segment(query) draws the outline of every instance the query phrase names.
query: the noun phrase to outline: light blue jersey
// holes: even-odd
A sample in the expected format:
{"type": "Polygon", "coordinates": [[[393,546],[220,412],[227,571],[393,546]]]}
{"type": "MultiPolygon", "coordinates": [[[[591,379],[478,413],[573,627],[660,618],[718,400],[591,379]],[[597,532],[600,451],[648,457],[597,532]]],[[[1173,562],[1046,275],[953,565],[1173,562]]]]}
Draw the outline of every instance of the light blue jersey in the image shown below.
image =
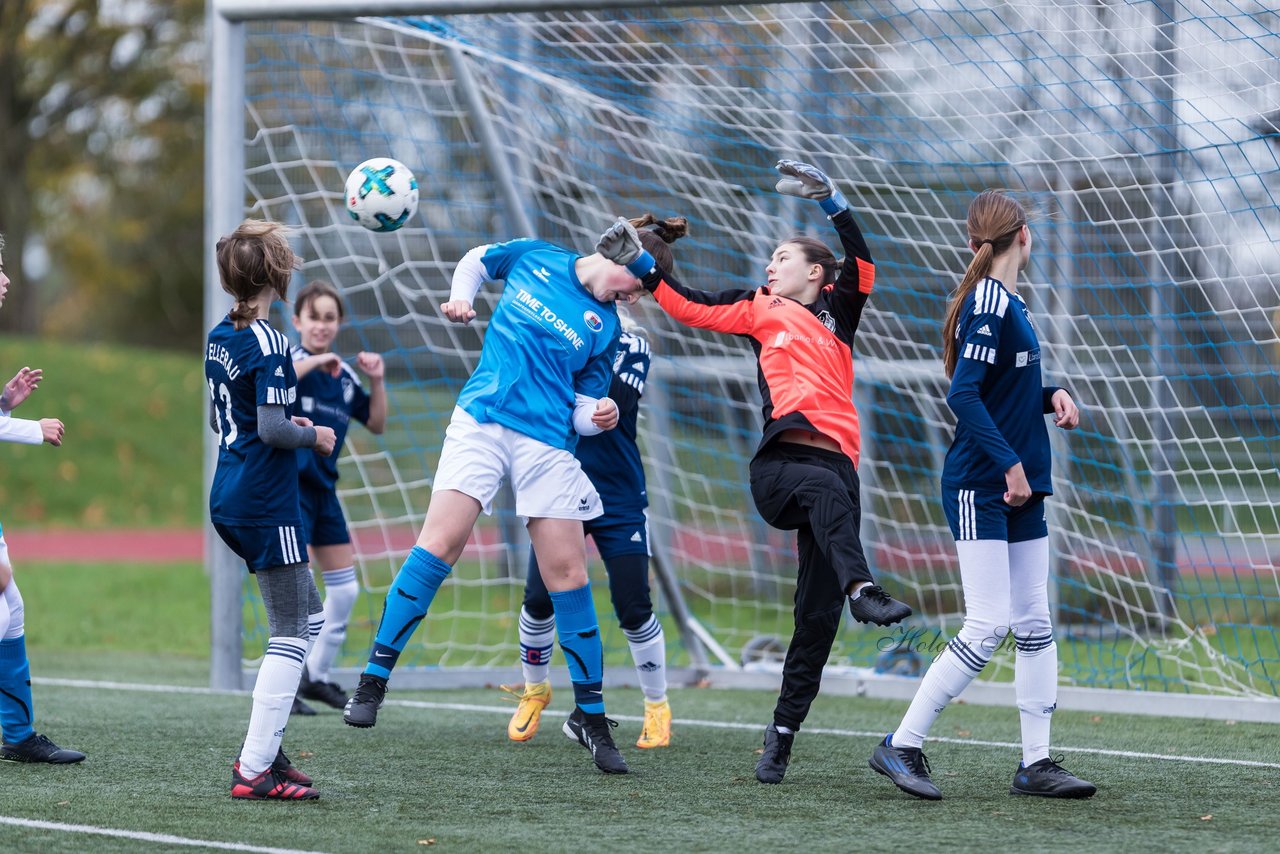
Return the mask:
{"type": "Polygon", "coordinates": [[[457,404],[479,422],[496,423],[557,448],[573,451],[578,437],[571,424],[576,393],[597,399],[608,395],[620,328],[615,304],[597,301],[578,279],[574,267],[579,255],[539,240],[521,239],[489,246],[480,259],[489,279],[505,281],[504,291],[488,327],[478,365],[460,394],[457,404]]]}

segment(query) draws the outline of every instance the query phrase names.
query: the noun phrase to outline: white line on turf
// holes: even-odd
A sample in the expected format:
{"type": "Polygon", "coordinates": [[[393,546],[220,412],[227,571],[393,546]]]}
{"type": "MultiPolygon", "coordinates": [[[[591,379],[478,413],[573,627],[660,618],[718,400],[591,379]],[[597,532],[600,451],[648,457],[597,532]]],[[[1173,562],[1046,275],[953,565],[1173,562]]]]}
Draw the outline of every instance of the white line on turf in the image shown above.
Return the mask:
{"type": "MultiPolygon", "coordinates": [[[[1128,758],[1280,769],[1280,763],[1219,757],[1178,755],[1087,747],[1057,746],[1054,748],[1069,754],[1080,753],[1128,758]]],[[[36,684],[146,692],[207,694],[247,694],[203,688],[188,688],[141,684],[48,678],[32,678],[36,684]]],[[[509,715],[513,712],[510,707],[393,699],[387,699],[384,705],[428,709],[490,713],[509,715]]],[[[711,728],[754,731],[763,729],[759,723],[748,723],[675,718],[673,724],[711,728]]],[[[929,742],[1020,750],[1022,744],[964,738],[930,737],[929,742]]],[[[803,732],[816,734],[862,738],[883,738],[885,733],[820,727],[806,727],[803,732]]],[[[621,721],[643,721],[639,716],[610,714],[614,718],[621,721]]],[[[548,710],[542,713],[548,716],[567,717],[567,713],[548,710]]]]}
{"type": "Polygon", "coordinates": [[[310,851],[187,838],[166,834],[122,830],[85,825],[69,824],[39,820],[0,816],[0,825],[9,825],[42,830],[77,833],[126,839],[163,845],[196,847],[245,852],[256,852],[260,854],[323,854],[323,852],[310,851]]]}

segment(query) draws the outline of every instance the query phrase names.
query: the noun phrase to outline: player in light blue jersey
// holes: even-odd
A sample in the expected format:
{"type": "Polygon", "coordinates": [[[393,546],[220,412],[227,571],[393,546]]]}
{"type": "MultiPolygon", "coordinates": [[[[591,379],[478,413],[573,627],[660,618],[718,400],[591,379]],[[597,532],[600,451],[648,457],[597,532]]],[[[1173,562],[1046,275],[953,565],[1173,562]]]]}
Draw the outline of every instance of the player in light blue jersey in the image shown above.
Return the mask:
{"type": "MultiPolygon", "coordinates": [[[[422,532],[389,590],[368,663],[343,718],[357,728],[374,726],[392,668],[460,555],[481,512],[488,512],[502,480],[509,478],[552,600],[561,646],[569,662],[577,706],[565,726],[565,733],[590,751],[598,768],[607,773],[626,773],[628,769],[611,736],[602,693],[602,651],[596,613],[587,576],[582,523],[602,514],[600,497],[573,455],[578,435],[595,435],[618,424],[619,407],[607,396],[619,331],[615,300],[634,301],[641,284],[629,271],[596,253],[585,256],[539,240],[519,239],[472,248],[458,263],[442,314],[453,323],[469,323],[476,315],[471,304],[484,281],[503,280],[504,290],[486,331],[478,365],[461,392],[447,430],[422,532]]],[[[654,249],[670,250],[653,234],[654,249]]]]}
{"type": "Polygon", "coordinates": [[[335,491],[338,478],[337,462],[351,421],[358,421],[374,434],[382,434],[388,417],[384,359],[377,353],[359,352],[353,362],[369,381],[367,392],[356,371],[332,349],[346,312],[338,289],[328,282],[316,280],[305,285],[296,295],[293,320],[301,341],[291,352],[298,378],[298,400],[302,415],[316,424],[331,427],[337,436],[333,453],[325,456],[305,447],[297,451],[302,528],[311,563],[321,571],[324,585],[324,624],[308,656],[293,709],[293,714],[316,714],[301,698],[316,700],[336,709],[343,709],[349,697],[330,677],[330,669],[346,636],[346,629],[359,592],[350,533],[335,491]]]}
{"type": "MultiPolygon", "coordinates": [[[[0,750],[0,760],[16,762],[62,764],[78,763],[86,758],[82,752],[62,748],[34,730],[34,708],[30,680],[30,668],[25,645],[25,612],[23,599],[13,575],[7,544],[0,528],[0,732],[4,738],[0,750]]],[[[34,420],[11,418],[11,412],[35,391],[43,377],[42,370],[23,367],[0,393],[0,441],[61,446],[65,426],[56,418],[34,420]]],[[[0,234],[0,306],[11,282],[4,272],[3,257],[4,239],[0,234]]]]}
{"type": "Polygon", "coordinates": [[[218,241],[216,255],[222,288],[236,300],[229,314],[208,333],[205,372],[211,399],[210,426],[219,436],[218,460],[209,498],[210,518],[219,536],[246,564],[257,580],[268,619],[270,638],[255,684],[247,737],[232,770],[231,797],[240,799],[311,800],[319,797],[308,776],[292,766],[280,747],[309,646],[322,625],[322,605],[306,559],[305,542],[299,535],[300,522],[296,449],[306,447],[325,455],[334,452],[335,431],[293,415],[297,381],[286,337],[266,322],[273,301],[283,298],[297,260],[278,224],[247,219],[231,234],[218,241]]]}
{"type": "MultiPolygon", "coordinates": [[[[629,646],[645,701],[644,723],[636,747],[647,749],[670,745],[671,711],[667,695],[665,638],[662,626],[653,612],[649,581],[649,544],[646,481],[637,438],[639,410],[651,363],[651,349],[643,332],[621,307],[618,314],[623,324],[610,392],[621,413],[617,429],[581,439],[575,455],[601,497],[604,514],[584,524],[604,562],[614,609],[629,646]]],[[[518,706],[507,726],[508,738],[518,742],[529,741],[538,731],[541,715],[551,698],[549,667],[555,628],[553,606],[535,557],[531,555],[518,626],[523,685],[518,706]]]]}
{"type": "Polygon", "coordinates": [[[1030,259],[1031,235],[1023,206],[1002,191],[985,191],[970,204],[967,222],[972,261],[952,296],[944,325],[944,365],[951,384],[947,400],[957,419],[956,435],[944,463],[941,485],[944,507],[956,544],[966,609],[963,627],[932,663],[898,729],[886,736],[870,757],[870,766],[907,793],[923,799],[940,800],[941,792],[931,779],[921,746],[938,715],[982,670],[996,649],[1011,638],[1016,646],[1015,691],[1021,721],[1023,756],[1010,788],[1013,794],[1082,799],[1094,795],[1096,786],[1069,773],[1050,754],[1050,720],[1057,703],[1057,659],[1048,598],[1049,549],[1044,501],[1052,492],[1050,449],[1044,415],[1053,415],[1055,425],[1067,431],[1077,427],[1080,413],[1067,390],[1042,385],[1040,347],[1027,305],[1017,290],[1018,275],[1030,259]]]}

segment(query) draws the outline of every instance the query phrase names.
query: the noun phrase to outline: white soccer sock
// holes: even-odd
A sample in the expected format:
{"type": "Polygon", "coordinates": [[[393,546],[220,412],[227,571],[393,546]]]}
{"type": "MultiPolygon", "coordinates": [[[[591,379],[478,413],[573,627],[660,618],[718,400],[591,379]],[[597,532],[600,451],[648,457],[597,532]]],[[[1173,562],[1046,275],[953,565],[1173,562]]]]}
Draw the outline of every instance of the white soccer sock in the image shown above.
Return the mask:
{"type": "Polygon", "coordinates": [[[538,620],[532,617],[526,609],[522,606],[519,618],[519,636],[522,672],[526,686],[532,684],[547,681],[549,672],[549,664],[555,641],[555,621],[554,614],[544,620],[538,620]]]}
{"type": "Polygon", "coordinates": [[[347,626],[359,592],[359,586],[353,566],[323,574],[324,592],[323,628],[316,639],[307,660],[307,674],[312,681],[328,682],[330,671],[346,637],[347,626]]]}
{"type": "Polygon", "coordinates": [[[1047,591],[1049,556],[1048,537],[1009,544],[1012,591],[1011,613],[1017,649],[1015,663],[1015,693],[1020,713],[1024,766],[1049,757],[1051,718],[1056,705],[1058,676],[1057,649],[1052,630],[1047,591]]]}
{"type": "Polygon", "coordinates": [[[1056,703],[1058,677],[1056,644],[1050,635],[1047,644],[1036,651],[1024,652],[1022,639],[1018,643],[1015,666],[1015,691],[1020,714],[1024,766],[1049,757],[1051,719],[1056,703]]]}
{"type": "Polygon", "coordinates": [[[256,777],[268,768],[276,757],[300,679],[308,642],[296,637],[271,637],[268,642],[268,649],[259,670],[253,693],[253,702],[248,731],[240,756],[241,774],[247,778],[256,777]]]}
{"type": "Polygon", "coordinates": [[[667,681],[665,659],[665,638],[662,625],[652,613],[649,620],[637,629],[623,631],[628,641],[642,691],[646,700],[651,703],[658,703],[666,700],[667,681]]]}
{"type": "Polygon", "coordinates": [[[977,674],[952,648],[953,640],[935,660],[928,669],[903,719],[892,735],[891,744],[895,747],[921,748],[933,724],[951,700],[958,696],[977,674]]]}

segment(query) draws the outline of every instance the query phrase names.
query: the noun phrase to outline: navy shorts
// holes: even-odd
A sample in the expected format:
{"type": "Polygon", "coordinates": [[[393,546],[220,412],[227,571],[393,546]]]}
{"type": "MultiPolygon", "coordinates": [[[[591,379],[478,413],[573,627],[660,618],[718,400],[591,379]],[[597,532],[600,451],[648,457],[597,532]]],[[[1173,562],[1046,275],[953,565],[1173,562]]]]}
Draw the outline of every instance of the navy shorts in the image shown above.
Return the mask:
{"type": "Polygon", "coordinates": [[[250,573],[305,562],[307,558],[304,542],[301,538],[301,528],[294,526],[245,527],[224,525],[214,522],[214,527],[221,538],[237,555],[245,561],[250,573]]]}
{"type": "Polygon", "coordinates": [[[944,486],[941,490],[945,513],[954,539],[958,541],[987,540],[999,540],[1012,543],[1038,539],[1048,536],[1044,494],[1035,494],[1024,504],[1018,507],[1010,507],[1003,499],[1003,491],[984,491],[952,488],[944,486]]]}
{"type": "Polygon", "coordinates": [[[335,492],[329,489],[311,487],[304,483],[299,487],[299,497],[302,520],[302,530],[305,544],[318,547],[347,544],[351,541],[346,521],[335,492]]]}
{"type": "Polygon", "coordinates": [[[584,522],[584,534],[591,536],[602,559],[631,554],[639,554],[650,555],[647,515],[642,511],[615,516],[608,514],[584,522]]]}

